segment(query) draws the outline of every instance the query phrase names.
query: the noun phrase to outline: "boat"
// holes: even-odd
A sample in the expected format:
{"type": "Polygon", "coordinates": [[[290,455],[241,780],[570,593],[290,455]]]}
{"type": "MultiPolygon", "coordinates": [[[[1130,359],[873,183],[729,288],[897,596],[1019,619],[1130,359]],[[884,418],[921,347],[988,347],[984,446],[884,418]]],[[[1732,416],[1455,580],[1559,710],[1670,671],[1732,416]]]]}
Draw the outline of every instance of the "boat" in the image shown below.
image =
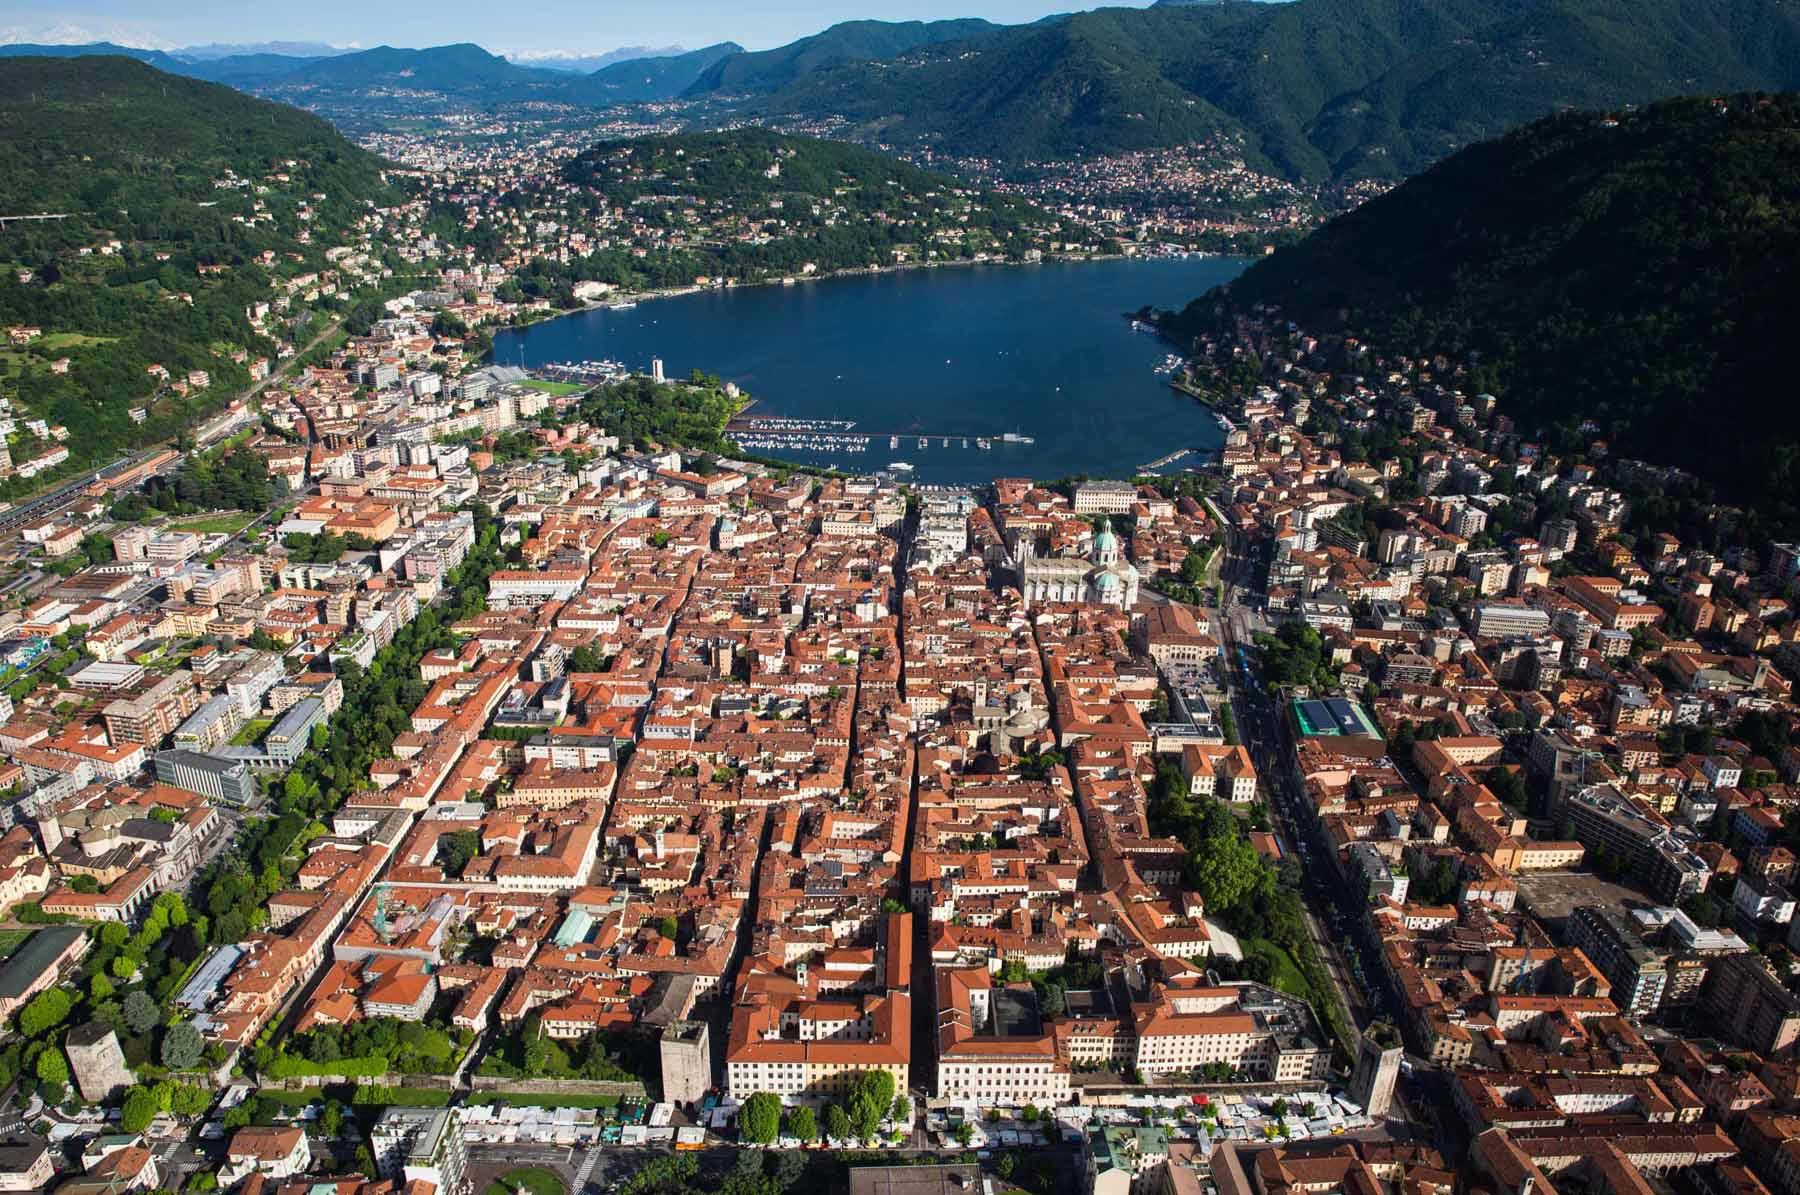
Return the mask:
{"type": "Polygon", "coordinates": [[[628,300],[607,304],[607,310],[620,311],[634,309],[637,305],[635,301],[628,300]]]}
{"type": "Polygon", "coordinates": [[[889,462],[888,468],[895,472],[913,472],[914,466],[909,463],[902,461],[889,462]]]}
{"type": "Polygon", "coordinates": [[[991,448],[991,441],[986,438],[978,438],[975,443],[979,449],[986,450],[991,448]]]}
{"type": "Polygon", "coordinates": [[[1001,438],[1003,443],[1028,445],[1036,443],[1033,437],[1011,432],[1003,434],[1001,438]]]}
{"type": "Polygon", "coordinates": [[[890,437],[889,446],[891,450],[897,449],[899,444],[899,438],[896,434],[890,437]]]}
{"type": "Polygon", "coordinates": [[[928,446],[928,438],[924,437],[920,437],[918,441],[918,448],[922,450],[926,449],[928,446]]]}

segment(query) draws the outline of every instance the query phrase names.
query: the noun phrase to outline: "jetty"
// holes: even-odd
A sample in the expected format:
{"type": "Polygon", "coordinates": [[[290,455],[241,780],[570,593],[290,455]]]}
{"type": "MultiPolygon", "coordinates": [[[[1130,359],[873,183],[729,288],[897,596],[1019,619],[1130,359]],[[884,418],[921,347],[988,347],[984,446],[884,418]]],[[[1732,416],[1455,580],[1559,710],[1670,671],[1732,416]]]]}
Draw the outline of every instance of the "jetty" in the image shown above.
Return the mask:
{"type": "Polygon", "coordinates": [[[898,449],[903,438],[913,440],[921,451],[931,447],[950,449],[958,447],[990,450],[995,443],[1026,445],[1034,443],[1033,437],[1010,433],[978,436],[968,432],[877,432],[858,429],[853,421],[832,419],[811,419],[762,415],[748,418],[741,414],[727,424],[724,433],[744,448],[797,450],[816,452],[862,452],[885,437],[890,451],[898,449]]]}
{"type": "Polygon", "coordinates": [[[1148,472],[1168,466],[1185,457],[1200,451],[1193,448],[1181,448],[1138,467],[1138,472],[1148,472]]]}

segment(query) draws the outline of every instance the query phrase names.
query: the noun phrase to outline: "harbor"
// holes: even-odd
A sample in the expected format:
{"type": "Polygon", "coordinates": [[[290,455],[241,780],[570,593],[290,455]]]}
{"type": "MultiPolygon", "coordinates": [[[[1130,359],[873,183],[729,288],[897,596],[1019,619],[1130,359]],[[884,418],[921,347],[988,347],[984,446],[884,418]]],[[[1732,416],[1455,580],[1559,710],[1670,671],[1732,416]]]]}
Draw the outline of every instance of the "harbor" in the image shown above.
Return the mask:
{"type": "Polygon", "coordinates": [[[562,362],[550,362],[531,368],[531,374],[542,380],[567,384],[592,386],[619,382],[630,376],[630,371],[622,362],[606,359],[562,362]]]}
{"type": "Polygon", "coordinates": [[[909,447],[921,452],[934,448],[988,451],[996,445],[1027,446],[1035,444],[1035,437],[1014,432],[985,435],[915,431],[878,433],[858,430],[855,420],[807,418],[762,415],[748,418],[741,416],[726,425],[725,434],[743,449],[852,454],[862,453],[884,440],[890,453],[909,447]]]}
{"type": "Polygon", "coordinates": [[[493,360],[527,367],[586,359],[621,361],[638,374],[660,357],[672,378],[700,370],[759,398],[755,416],[856,421],[853,428],[755,423],[740,410],[726,434],[749,454],[854,472],[872,472],[905,461],[917,483],[972,485],[1000,476],[1120,475],[1181,445],[1214,451],[1221,436],[1215,421],[1192,401],[1173,401],[1183,370],[1168,370],[1177,346],[1147,331],[1134,332],[1120,313],[1151,305],[1167,310],[1237,275],[1244,263],[1234,258],[1045,264],[1031,269],[938,269],[838,278],[795,286],[711,288],[683,299],[616,311],[601,307],[495,334],[493,360]]]}

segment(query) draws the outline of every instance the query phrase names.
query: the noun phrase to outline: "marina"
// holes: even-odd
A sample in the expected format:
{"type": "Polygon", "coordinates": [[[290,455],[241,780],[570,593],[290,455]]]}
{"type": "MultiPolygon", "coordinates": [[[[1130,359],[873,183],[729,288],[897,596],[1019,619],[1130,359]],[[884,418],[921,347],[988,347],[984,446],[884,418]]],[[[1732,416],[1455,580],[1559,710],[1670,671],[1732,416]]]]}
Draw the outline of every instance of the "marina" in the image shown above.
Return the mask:
{"type": "Polygon", "coordinates": [[[631,373],[622,362],[602,359],[565,362],[551,362],[532,368],[531,373],[542,380],[577,385],[599,385],[622,381],[631,373]]]}
{"type": "MultiPolygon", "coordinates": [[[[727,425],[725,434],[743,449],[853,454],[866,452],[871,444],[885,436],[890,451],[899,450],[903,436],[916,439],[917,450],[924,451],[932,448],[934,441],[939,449],[965,449],[991,450],[996,441],[1008,445],[1029,445],[1035,442],[1033,437],[1009,432],[994,436],[972,436],[959,433],[870,433],[857,431],[854,420],[809,418],[761,415],[750,418],[740,416],[727,425]]],[[[889,467],[909,472],[915,467],[903,461],[889,467]]]]}

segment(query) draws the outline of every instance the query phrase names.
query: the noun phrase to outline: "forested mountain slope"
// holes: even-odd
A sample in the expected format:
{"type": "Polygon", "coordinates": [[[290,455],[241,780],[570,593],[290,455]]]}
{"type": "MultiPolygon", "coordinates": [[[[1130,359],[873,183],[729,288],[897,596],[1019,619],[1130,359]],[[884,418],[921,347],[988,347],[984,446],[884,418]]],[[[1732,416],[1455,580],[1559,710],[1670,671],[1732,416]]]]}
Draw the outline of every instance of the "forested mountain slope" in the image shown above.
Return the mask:
{"type": "Polygon", "coordinates": [[[1668,101],[1640,111],[1563,114],[1467,149],[1253,266],[1228,288],[1196,300],[1171,326],[1177,336],[1197,331],[1228,311],[1268,303],[1309,329],[1353,332],[1386,349],[1480,360],[1479,380],[1502,396],[1506,410],[1528,436],[1593,420],[1616,451],[1688,468],[1779,525],[1800,516],[1800,424],[1793,415],[1787,314],[1800,283],[1800,97],[1787,94],[1668,101]]]}

